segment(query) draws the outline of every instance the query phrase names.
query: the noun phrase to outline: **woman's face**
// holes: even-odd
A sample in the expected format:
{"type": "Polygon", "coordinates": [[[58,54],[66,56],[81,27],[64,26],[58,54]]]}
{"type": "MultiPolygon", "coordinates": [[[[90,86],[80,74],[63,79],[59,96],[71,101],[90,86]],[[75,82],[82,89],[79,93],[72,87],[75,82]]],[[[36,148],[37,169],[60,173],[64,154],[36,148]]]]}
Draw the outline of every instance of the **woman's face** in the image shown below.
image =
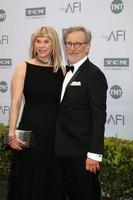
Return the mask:
{"type": "Polygon", "coordinates": [[[49,58],[51,53],[53,49],[53,46],[52,41],[48,36],[45,36],[41,37],[37,37],[35,43],[35,47],[38,57],[40,57],[42,59],[47,59],[49,58]]]}

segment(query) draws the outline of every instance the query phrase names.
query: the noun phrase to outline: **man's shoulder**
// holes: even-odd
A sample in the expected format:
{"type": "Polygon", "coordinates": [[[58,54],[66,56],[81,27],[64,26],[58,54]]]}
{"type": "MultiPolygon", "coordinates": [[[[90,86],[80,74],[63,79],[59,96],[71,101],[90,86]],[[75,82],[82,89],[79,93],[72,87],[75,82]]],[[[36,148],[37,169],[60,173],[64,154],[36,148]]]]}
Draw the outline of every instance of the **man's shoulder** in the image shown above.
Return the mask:
{"type": "Polygon", "coordinates": [[[90,78],[90,75],[93,79],[95,77],[100,77],[104,79],[106,79],[105,75],[101,69],[99,68],[101,67],[99,67],[88,59],[86,61],[86,68],[85,66],[86,70],[86,75],[87,73],[90,78]]]}
{"type": "Polygon", "coordinates": [[[102,72],[100,68],[101,67],[99,67],[88,59],[86,61],[86,67],[87,65],[86,69],[89,71],[100,72],[102,72]]]}

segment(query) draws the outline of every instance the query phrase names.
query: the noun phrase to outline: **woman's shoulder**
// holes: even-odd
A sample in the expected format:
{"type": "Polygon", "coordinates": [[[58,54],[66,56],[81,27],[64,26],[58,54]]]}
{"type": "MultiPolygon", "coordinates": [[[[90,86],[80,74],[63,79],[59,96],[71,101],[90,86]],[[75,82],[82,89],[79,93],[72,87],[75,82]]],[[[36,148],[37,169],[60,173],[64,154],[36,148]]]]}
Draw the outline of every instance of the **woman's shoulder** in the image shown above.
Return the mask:
{"type": "Polygon", "coordinates": [[[32,64],[36,63],[34,61],[34,59],[30,59],[25,61],[20,61],[16,66],[16,67],[21,68],[22,67],[26,67],[27,65],[27,63],[32,64]]]}
{"type": "Polygon", "coordinates": [[[26,66],[26,61],[19,61],[21,62],[17,63],[16,67],[19,68],[26,66]]]}
{"type": "Polygon", "coordinates": [[[25,61],[22,61],[18,63],[15,68],[15,74],[18,75],[23,75],[21,76],[25,75],[26,69],[26,68],[27,65],[25,61]]]}

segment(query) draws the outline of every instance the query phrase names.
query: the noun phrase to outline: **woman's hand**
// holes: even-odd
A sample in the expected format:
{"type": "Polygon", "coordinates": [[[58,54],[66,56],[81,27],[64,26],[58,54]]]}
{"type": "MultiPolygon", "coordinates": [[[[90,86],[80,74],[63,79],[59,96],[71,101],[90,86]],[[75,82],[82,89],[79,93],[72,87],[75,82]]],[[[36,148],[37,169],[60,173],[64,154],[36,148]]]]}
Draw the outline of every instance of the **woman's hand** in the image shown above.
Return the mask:
{"type": "Polygon", "coordinates": [[[10,139],[9,137],[9,144],[12,149],[17,150],[17,151],[22,150],[22,149],[25,144],[26,143],[21,140],[15,137],[10,139]]]}

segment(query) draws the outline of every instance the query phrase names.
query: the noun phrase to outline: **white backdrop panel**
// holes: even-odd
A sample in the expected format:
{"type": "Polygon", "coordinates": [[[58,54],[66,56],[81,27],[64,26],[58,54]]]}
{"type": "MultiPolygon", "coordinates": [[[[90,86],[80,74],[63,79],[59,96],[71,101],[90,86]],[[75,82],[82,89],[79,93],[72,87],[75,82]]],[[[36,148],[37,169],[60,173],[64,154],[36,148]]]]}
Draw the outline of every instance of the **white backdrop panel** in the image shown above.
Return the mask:
{"type": "MultiPolygon", "coordinates": [[[[93,36],[89,58],[93,62],[103,71],[107,78],[108,83],[107,106],[107,118],[105,134],[108,136],[116,136],[129,139],[133,139],[132,129],[133,131],[133,96],[132,92],[133,80],[133,58],[132,54],[133,50],[133,21],[132,23],[133,14],[132,10],[133,6],[133,1],[131,0],[126,1],[116,0],[104,0],[100,1],[96,0],[84,0],[80,1],[64,0],[40,0],[36,1],[32,0],[25,0],[21,1],[15,0],[12,1],[8,0],[1,0],[0,11],[0,123],[8,124],[8,119],[10,107],[10,84],[12,75],[16,65],[20,61],[28,59],[28,51],[32,32],[40,26],[53,26],[57,31],[62,42],[62,35],[63,29],[73,25],[81,25],[91,30],[93,36]],[[28,8],[28,16],[25,14],[28,8]]],[[[66,63],[63,55],[63,64],[66,63]]]]}

